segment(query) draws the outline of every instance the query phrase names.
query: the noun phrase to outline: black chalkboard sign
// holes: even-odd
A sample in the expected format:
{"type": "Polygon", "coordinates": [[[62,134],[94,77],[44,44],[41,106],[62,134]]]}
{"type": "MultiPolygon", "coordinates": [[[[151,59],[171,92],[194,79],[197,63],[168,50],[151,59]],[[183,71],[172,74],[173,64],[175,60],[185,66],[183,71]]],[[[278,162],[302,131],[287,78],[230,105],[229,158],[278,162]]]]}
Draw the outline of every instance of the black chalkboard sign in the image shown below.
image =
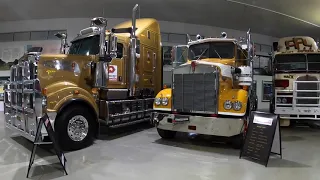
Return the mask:
{"type": "Polygon", "coordinates": [[[33,145],[32,152],[30,158],[27,175],[27,179],[29,177],[29,173],[32,165],[34,162],[35,154],[37,146],[37,145],[46,144],[53,144],[54,149],[57,156],[63,168],[66,175],[67,175],[67,172],[65,166],[66,161],[67,161],[63,152],[60,147],[58,142],[55,136],[55,133],[52,126],[49,118],[47,114],[45,114],[42,118],[41,117],[39,122],[38,122],[36,135],[35,138],[33,145]],[[43,124],[45,128],[51,141],[52,142],[42,142],[41,137],[41,130],[43,124]]]}
{"type": "Polygon", "coordinates": [[[269,160],[270,154],[272,152],[281,156],[282,156],[281,145],[281,136],[278,119],[277,115],[261,112],[252,112],[249,119],[249,123],[248,128],[243,146],[240,153],[240,157],[246,157],[252,159],[252,160],[264,165],[267,166],[269,160]]]}

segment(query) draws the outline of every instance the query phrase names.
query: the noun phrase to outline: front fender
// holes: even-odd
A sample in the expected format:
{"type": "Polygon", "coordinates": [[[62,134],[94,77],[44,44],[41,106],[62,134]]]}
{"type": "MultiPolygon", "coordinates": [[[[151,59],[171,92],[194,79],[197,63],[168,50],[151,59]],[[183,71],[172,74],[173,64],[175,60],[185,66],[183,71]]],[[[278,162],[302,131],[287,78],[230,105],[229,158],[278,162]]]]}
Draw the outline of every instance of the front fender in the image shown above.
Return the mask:
{"type": "Polygon", "coordinates": [[[167,88],[162,90],[156,95],[156,98],[164,98],[164,97],[168,98],[168,104],[165,106],[161,104],[160,105],[156,105],[154,102],[153,106],[153,109],[156,110],[160,110],[171,111],[172,103],[171,105],[172,99],[171,101],[172,94],[172,90],[171,88],[167,88]]]}
{"type": "Polygon", "coordinates": [[[84,101],[91,105],[94,110],[95,110],[96,114],[98,114],[98,108],[96,102],[94,98],[90,92],[82,88],[81,88],[74,84],[69,82],[59,82],[57,83],[56,83],[46,87],[47,91],[47,108],[49,112],[58,112],[60,108],[64,105],[64,103],[71,101],[74,99],[79,99],[84,101]]]}

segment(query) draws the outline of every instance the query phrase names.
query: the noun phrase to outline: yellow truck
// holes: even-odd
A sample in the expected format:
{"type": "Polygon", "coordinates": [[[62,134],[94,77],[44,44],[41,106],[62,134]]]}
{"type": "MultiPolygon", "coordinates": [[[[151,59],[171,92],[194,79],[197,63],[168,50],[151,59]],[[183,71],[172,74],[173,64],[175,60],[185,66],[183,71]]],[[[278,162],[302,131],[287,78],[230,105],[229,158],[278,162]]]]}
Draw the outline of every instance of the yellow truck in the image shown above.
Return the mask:
{"type": "MultiPolygon", "coordinates": [[[[237,147],[241,146],[242,138],[247,126],[247,119],[251,111],[256,109],[257,103],[257,99],[255,93],[251,88],[252,80],[252,73],[253,45],[251,41],[250,31],[248,31],[246,41],[243,38],[239,41],[233,38],[227,38],[227,33],[222,33],[221,37],[215,38],[203,38],[197,35],[197,40],[189,42],[187,46],[188,61],[180,66],[174,68],[172,72],[172,88],[164,89],[158,93],[155,99],[153,107],[154,111],[152,116],[152,120],[157,128],[158,134],[163,138],[174,138],[177,132],[182,132],[226,137],[237,147]]],[[[174,53],[182,51],[173,51],[174,57],[180,57],[174,53]]]]}
{"type": "MultiPolygon", "coordinates": [[[[11,67],[11,80],[5,84],[5,118],[7,127],[11,129],[30,140],[34,140],[37,123],[44,113],[48,114],[62,148],[66,150],[74,150],[83,148],[91,144],[99,131],[99,127],[102,123],[111,128],[115,128],[150,120],[155,95],[162,89],[162,67],[160,25],[155,19],[136,19],[137,5],[133,8],[132,21],[122,23],[111,29],[107,29],[107,19],[99,17],[92,19],[89,27],[80,31],[79,36],[73,39],[68,54],[41,54],[41,48],[33,50],[21,58],[18,64],[11,67]]],[[[66,34],[59,34],[62,41],[61,52],[65,52],[66,44],[66,34]]],[[[43,128],[42,135],[44,140],[47,135],[43,128]]]]}

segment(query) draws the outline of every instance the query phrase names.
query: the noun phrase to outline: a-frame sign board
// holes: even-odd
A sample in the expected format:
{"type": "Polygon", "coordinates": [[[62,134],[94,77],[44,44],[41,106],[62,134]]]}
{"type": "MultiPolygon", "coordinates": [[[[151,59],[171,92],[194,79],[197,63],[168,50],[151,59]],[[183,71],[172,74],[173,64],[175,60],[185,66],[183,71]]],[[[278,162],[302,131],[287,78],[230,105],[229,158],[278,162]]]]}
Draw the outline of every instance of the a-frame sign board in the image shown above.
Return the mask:
{"type": "Polygon", "coordinates": [[[254,161],[267,167],[269,159],[271,153],[279,155],[282,159],[282,150],[280,124],[277,115],[272,114],[263,112],[252,112],[249,119],[249,123],[248,128],[243,146],[240,153],[240,158],[244,157],[249,158],[254,161]]]}
{"type": "Polygon", "coordinates": [[[37,129],[35,139],[33,145],[32,152],[30,158],[27,175],[27,179],[29,177],[29,173],[35,158],[36,149],[38,145],[49,144],[53,144],[53,147],[56,154],[57,155],[61,165],[63,168],[65,175],[69,175],[68,174],[65,167],[67,161],[63,152],[60,147],[56,138],[55,137],[55,133],[52,126],[49,118],[47,114],[45,114],[39,121],[37,125],[37,129]],[[41,133],[42,125],[44,125],[49,137],[51,141],[52,142],[42,142],[41,138],[41,133]]]}

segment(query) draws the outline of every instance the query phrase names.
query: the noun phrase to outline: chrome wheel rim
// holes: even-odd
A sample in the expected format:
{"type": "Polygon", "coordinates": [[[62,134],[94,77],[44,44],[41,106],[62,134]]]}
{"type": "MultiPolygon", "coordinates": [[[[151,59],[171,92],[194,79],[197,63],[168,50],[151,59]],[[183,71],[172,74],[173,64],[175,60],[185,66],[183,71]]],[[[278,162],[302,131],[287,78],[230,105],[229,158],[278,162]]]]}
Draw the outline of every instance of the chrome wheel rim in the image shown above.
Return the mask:
{"type": "Polygon", "coordinates": [[[88,121],[87,120],[84,116],[78,115],[73,117],[69,120],[69,121],[67,129],[68,133],[68,136],[74,141],[81,141],[87,137],[89,129],[88,121]]]}

